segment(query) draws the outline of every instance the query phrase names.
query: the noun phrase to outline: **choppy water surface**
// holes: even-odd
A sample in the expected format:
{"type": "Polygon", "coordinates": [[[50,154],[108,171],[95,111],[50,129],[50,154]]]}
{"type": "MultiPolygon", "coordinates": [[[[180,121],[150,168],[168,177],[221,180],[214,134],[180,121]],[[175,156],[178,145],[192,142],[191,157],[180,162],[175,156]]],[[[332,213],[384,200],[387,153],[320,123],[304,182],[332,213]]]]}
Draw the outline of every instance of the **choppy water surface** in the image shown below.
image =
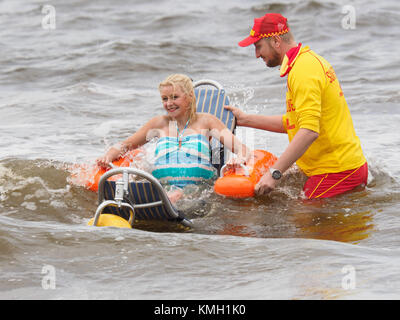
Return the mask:
{"type": "MultiPolygon", "coordinates": [[[[123,299],[399,299],[400,277],[398,270],[400,259],[400,201],[399,68],[399,57],[396,50],[400,17],[398,1],[297,1],[268,3],[261,1],[54,1],[57,28],[50,30],[42,29],[44,1],[7,1],[0,2],[0,66],[0,271],[0,298],[7,299],[123,299]],[[334,65],[352,113],[355,126],[369,164],[369,182],[366,189],[323,201],[305,201],[300,194],[304,178],[295,167],[291,169],[278,189],[269,195],[245,200],[224,199],[214,194],[210,186],[195,187],[180,204],[195,221],[196,228],[188,233],[179,230],[92,228],[85,225],[97,208],[97,194],[71,182],[68,169],[75,164],[90,164],[111,145],[127,137],[153,116],[162,112],[157,86],[170,73],[186,73],[194,79],[211,78],[223,84],[233,103],[249,112],[275,114],[284,112],[285,81],[279,77],[278,69],[267,69],[263,62],[254,59],[254,48],[238,48],[237,43],[249,32],[253,19],[272,11],[287,16],[297,40],[309,46],[334,65]],[[352,5],[356,14],[355,30],[343,28],[342,21],[347,14],[342,12],[345,5],[352,5]],[[55,272],[55,289],[47,288],[44,280],[49,265],[55,272]]],[[[280,155],[287,144],[287,136],[239,128],[237,134],[247,143],[280,155]]]]}

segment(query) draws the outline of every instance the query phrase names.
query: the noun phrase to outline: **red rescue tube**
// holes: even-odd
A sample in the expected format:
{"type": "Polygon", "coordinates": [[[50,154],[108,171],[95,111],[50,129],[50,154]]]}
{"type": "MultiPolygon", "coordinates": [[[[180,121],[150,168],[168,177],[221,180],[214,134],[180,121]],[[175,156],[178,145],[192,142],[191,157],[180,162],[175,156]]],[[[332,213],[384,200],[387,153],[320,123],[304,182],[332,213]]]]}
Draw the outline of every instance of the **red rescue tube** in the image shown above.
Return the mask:
{"type": "Polygon", "coordinates": [[[254,189],[256,185],[268,168],[272,166],[276,161],[277,157],[270,153],[264,150],[254,150],[250,159],[246,164],[249,175],[247,176],[244,168],[232,168],[223,173],[223,177],[218,178],[214,185],[214,190],[217,194],[233,198],[242,198],[253,197],[255,193],[254,189]]]}
{"type": "MultiPolygon", "coordinates": [[[[76,185],[83,186],[93,191],[98,192],[98,184],[100,179],[102,175],[110,169],[101,167],[96,164],[77,164],[79,165],[74,165],[71,171],[70,182],[76,185]]],[[[123,157],[113,161],[113,165],[120,167],[129,167],[133,161],[135,157],[144,151],[140,149],[136,149],[126,153],[123,157]]],[[[109,180],[114,180],[119,179],[117,175],[109,178],[109,180]]]]}

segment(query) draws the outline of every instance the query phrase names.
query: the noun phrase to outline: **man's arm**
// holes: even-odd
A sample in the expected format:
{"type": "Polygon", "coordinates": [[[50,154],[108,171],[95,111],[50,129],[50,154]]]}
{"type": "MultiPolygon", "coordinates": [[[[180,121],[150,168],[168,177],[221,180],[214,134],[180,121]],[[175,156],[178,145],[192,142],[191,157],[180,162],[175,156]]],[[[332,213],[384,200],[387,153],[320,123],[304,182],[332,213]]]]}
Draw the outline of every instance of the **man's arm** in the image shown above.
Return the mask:
{"type": "Polygon", "coordinates": [[[236,119],[238,126],[242,126],[271,131],[271,132],[286,133],[286,130],[283,125],[282,120],[282,115],[267,116],[263,115],[251,114],[247,114],[238,108],[231,106],[225,106],[225,109],[232,111],[236,119]]]}
{"type": "MultiPolygon", "coordinates": [[[[277,169],[283,173],[303,155],[311,145],[318,137],[318,133],[308,129],[300,128],[284,152],[275,163],[273,166],[274,169],[277,169]]],[[[267,193],[271,191],[275,188],[276,184],[276,180],[273,179],[269,171],[265,173],[255,187],[255,192],[258,194],[262,194],[267,193]]]]}

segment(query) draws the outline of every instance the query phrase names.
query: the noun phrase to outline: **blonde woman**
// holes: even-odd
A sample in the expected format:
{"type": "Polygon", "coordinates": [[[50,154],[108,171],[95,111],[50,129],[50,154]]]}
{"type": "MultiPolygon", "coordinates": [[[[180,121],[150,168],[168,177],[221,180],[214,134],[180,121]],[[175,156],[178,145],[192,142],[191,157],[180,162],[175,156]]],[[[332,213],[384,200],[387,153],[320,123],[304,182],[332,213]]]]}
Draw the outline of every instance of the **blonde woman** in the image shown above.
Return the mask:
{"type": "Polygon", "coordinates": [[[140,147],[153,138],[158,137],[155,153],[155,162],[152,174],[162,182],[181,187],[214,178],[215,170],[212,165],[210,159],[209,140],[211,136],[215,137],[226,147],[239,156],[234,163],[245,162],[250,155],[250,150],[235,137],[218,118],[210,114],[196,112],[196,100],[192,80],[184,74],[172,74],[159,84],[159,89],[164,110],[167,111],[165,115],[156,116],[150,120],[134,134],[120,143],[110,148],[105,155],[97,159],[97,164],[104,167],[128,151],[140,147]]]}

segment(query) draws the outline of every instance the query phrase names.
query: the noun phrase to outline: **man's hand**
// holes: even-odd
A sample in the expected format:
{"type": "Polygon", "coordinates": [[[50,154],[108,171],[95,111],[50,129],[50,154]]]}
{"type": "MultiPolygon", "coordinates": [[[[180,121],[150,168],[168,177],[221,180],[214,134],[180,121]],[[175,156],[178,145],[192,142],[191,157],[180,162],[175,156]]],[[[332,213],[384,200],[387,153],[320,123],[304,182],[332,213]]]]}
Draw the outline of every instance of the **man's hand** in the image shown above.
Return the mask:
{"type": "Polygon", "coordinates": [[[269,171],[264,174],[256,185],[255,188],[255,192],[257,195],[261,195],[266,194],[270,192],[275,189],[276,185],[276,180],[272,178],[272,177],[269,171]]]}
{"type": "MultiPolygon", "coordinates": [[[[274,169],[279,169],[282,173],[286,171],[293,163],[299,159],[310,146],[318,137],[318,133],[308,129],[301,128],[296,134],[284,152],[279,158],[273,165],[274,169]]],[[[276,188],[277,180],[273,179],[269,171],[267,171],[260,180],[255,187],[256,194],[266,194],[276,188]]]]}
{"type": "Polygon", "coordinates": [[[238,126],[242,126],[244,122],[246,115],[247,114],[240,109],[239,108],[227,105],[225,105],[224,108],[231,111],[235,117],[238,126]]]}

